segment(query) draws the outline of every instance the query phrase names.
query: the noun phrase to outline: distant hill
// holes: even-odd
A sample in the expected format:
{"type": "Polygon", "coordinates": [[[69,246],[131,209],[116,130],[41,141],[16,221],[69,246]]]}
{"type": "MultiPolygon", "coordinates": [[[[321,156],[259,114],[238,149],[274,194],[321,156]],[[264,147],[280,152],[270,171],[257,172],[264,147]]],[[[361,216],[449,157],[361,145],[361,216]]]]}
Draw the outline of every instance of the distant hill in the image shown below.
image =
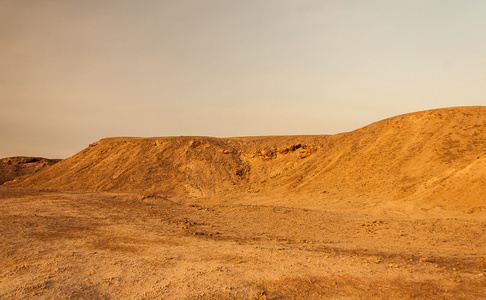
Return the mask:
{"type": "Polygon", "coordinates": [[[13,180],[22,176],[29,175],[37,172],[43,169],[48,166],[52,165],[60,161],[60,159],[49,159],[38,157],[11,157],[7,158],[0,159],[0,184],[13,180]]]}
{"type": "Polygon", "coordinates": [[[75,155],[22,180],[18,185],[47,189],[151,193],[173,197],[245,197],[251,195],[276,199],[293,195],[313,200],[317,206],[324,201],[380,201],[390,203],[412,204],[430,208],[439,207],[458,209],[486,209],[486,107],[459,107],[424,111],[402,115],[383,120],[354,131],[335,135],[247,137],[232,138],[189,137],[135,138],[108,138],[97,142],[75,155]]]}

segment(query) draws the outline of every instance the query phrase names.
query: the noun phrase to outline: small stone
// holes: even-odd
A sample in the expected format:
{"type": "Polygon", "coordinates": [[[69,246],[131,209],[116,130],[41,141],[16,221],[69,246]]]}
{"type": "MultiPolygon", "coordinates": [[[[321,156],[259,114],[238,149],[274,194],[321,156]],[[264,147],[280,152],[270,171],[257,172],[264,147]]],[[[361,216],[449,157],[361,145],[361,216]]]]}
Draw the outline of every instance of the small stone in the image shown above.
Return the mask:
{"type": "Polygon", "coordinates": [[[423,257],[425,258],[421,258],[420,261],[421,262],[432,262],[432,258],[428,257],[423,257]]]}

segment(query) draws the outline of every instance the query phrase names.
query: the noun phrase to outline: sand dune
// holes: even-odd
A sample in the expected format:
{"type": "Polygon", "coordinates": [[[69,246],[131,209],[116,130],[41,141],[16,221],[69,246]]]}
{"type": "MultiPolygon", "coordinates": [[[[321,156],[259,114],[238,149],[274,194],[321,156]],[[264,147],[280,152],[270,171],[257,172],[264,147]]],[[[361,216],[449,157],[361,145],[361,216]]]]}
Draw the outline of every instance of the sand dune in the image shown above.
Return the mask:
{"type": "Polygon", "coordinates": [[[107,138],[93,144],[79,153],[24,180],[20,185],[40,188],[61,190],[137,192],[171,197],[178,196],[212,197],[219,196],[253,196],[284,199],[290,195],[306,196],[305,204],[313,207],[341,199],[360,199],[366,203],[402,203],[426,209],[452,209],[466,211],[480,211],[484,209],[486,178],[486,107],[459,107],[411,113],[383,120],[351,132],[334,135],[310,136],[282,136],[227,138],[193,137],[139,138],[107,138]]]}

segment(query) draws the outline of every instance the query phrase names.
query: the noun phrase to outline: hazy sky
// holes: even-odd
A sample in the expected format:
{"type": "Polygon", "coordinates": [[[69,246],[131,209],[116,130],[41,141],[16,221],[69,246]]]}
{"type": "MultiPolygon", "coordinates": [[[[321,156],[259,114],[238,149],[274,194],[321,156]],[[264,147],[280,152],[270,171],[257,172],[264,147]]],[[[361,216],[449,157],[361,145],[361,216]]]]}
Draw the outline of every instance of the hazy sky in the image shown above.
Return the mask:
{"type": "Polygon", "coordinates": [[[23,155],[66,159],[101,138],[115,136],[163,136],[200,135],[222,137],[256,135],[329,134],[353,130],[375,121],[400,114],[434,108],[469,105],[486,105],[486,0],[336,0],[332,1],[284,0],[162,0],[122,1],[85,0],[79,1],[49,0],[0,0],[0,157],[23,155]]]}

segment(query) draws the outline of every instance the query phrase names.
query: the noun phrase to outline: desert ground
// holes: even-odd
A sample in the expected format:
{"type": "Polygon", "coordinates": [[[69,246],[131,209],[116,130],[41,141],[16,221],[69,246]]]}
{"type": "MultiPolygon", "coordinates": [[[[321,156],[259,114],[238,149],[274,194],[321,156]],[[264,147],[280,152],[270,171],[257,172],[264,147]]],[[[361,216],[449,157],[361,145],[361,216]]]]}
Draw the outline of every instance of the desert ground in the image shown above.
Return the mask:
{"type": "Polygon", "coordinates": [[[138,138],[108,138],[95,143],[66,160],[26,168],[25,164],[38,164],[41,159],[4,159],[1,171],[5,182],[0,188],[0,298],[5,299],[411,299],[486,299],[486,107],[460,107],[419,112],[386,119],[351,132],[334,135],[225,138],[192,137],[138,138]]]}

